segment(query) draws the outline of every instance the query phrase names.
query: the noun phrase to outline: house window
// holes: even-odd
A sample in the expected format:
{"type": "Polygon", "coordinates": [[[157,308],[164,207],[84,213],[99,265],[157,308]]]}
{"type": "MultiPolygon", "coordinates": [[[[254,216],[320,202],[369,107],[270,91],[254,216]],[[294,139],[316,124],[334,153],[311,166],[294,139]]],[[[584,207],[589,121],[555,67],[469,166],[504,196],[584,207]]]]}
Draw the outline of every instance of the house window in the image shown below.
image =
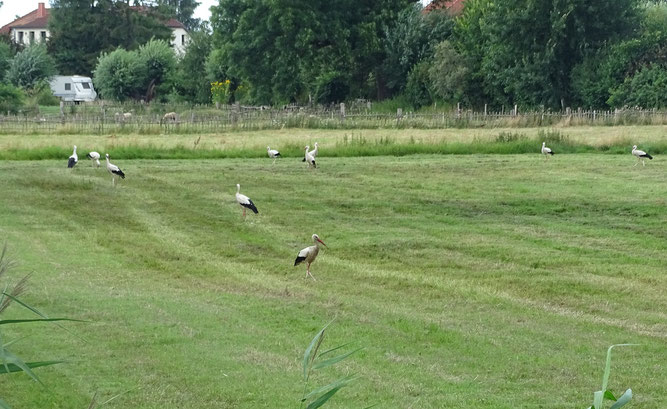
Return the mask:
{"type": "Polygon", "coordinates": [[[184,45],[185,45],[185,35],[182,35],[181,38],[181,44],[184,45]]]}
{"type": "Polygon", "coordinates": [[[24,32],[20,31],[18,33],[18,40],[19,44],[23,44],[24,40],[24,32]]]}
{"type": "Polygon", "coordinates": [[[42,41],[46,40],[46,31],[41,31],[41,35],[42,41]]]}
{"type": "Polygon", "coordinates": [[[63,84],[65,85],[65,89],[66,91],[70,91],[71,89],[71,85],[72,84],[68,83],[63,84]]]}
{"type": "Polygon", "coordinates": [[[90,89],[90,87],[89,83],[85,82],[83,84],[82,82],[82,87],[85,89],[90,89]]]}
{"type": "Polygon", "coordinates": [[[34,31],[30,31],[29,36],[30,40],[30,44],[34,43],[35,41],[35,33],[34,31]]]}

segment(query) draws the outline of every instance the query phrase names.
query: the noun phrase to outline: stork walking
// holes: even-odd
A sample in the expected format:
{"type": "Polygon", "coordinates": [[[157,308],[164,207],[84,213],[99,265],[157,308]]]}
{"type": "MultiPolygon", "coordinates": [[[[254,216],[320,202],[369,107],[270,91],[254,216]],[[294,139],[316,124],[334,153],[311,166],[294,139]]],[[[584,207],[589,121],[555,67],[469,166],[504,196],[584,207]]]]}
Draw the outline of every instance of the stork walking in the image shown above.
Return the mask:
{"type": "Polygon", "coordinates": [[[123,180],[125,177],[125,175],[123,171],[117,166],[109,162],[109,155],[107,152],[106,157],[106,165],[107,169],[112,175],[112,184],[115,188],[116,180],[117,176],[120,176],[123,180]]]}
{"type": "Polygon", "coordinates": [[[77,147],[78,146],[74,145],[73,150],[73,154],[69,157],[68,162],[68,168],[73,168],[78,162],[78,156],[76,152],[77,151],[77,147]]]}
{"type": "Polygon", "coordinates": [[[100,163],[99,158],[100,160],[100,155],[98,152],[92,151],[86,155],[91,161],[91,165],[99,168],[100,167],[100,163]]]}
{"type": "Polygon", "coordinates": [[[644,158],[647,158],[652,161],[653,157],[645,152],[637,149],[637,145],[633,145],[632,154],[632,155],[636,156],[638,160],[637,161],[634,166],[637,166],[640,160],[642,162],[643,166],[645,166],[645,162],[644,158]]]}
{"type": "Polygon", "coordinates": [[[240,184],[237,184],[236,200],[243,210],[243,213],[242,218],[245,219],[246,215],[246,209],[250,209],[251,210],[257,215],[258,211],[256,207],[252,201],[246,196],[242,194],[240,194],[240,184]]]}
{"type": "Polygon", "coordinates": [[[545,159],[547,159],[549,155],[554,155],[554,152],[549,148],[545,146],[545,142],[542,143],[541,153],[544,155],[545,159]]]}
{"type": "Polygon", "coordinates": [[[309,151],[310,146],[306,146],[305,149],[305,155],[304,160],[306,161],[309,168],[312,166],[314,168],[316,168],[315,158],[313,157],[309,151]]]}
{"type": "MultiPolygon", "coordinates": [[[[318,154],[318,142],[315,142],[314,146],[316,147],[311,151],[309,152],[311,156],[312,156],[314,160],[318,154]]],[[[306,161],[305,157],[301,160],[304,162],[306,161]]]]}
{"type": "Polygon", "coordinates": [[[267,145],[267,152],[269,157],[273,159],[273,165],[278,157],[280,157],[280,152],[274,149],[270,149],[269,145],[268,147],[267,145]]]}
{"type": "Polygon", "coordinates": [[[319,244],[326,246],[326,244],[321,240],[317,234],[313,234],[312,237],[314,244],[313,246],[306,247],[299,252],[297,258],[295,259],[294,266],[299,264],[304,261],[307,263],[307,270],[306,277],[310,276],[314,281],[315,279],[310,271],[310,266],[315,260],[319,252],[319,244]]]}

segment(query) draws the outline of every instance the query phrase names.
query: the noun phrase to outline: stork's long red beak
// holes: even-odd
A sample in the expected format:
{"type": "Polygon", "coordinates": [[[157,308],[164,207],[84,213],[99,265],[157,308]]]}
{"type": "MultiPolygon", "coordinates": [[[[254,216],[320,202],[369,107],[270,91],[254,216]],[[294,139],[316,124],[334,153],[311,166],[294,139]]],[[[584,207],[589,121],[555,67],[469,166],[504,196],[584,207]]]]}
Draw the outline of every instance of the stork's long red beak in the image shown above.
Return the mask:
{"type": "Polygon", "coordinates": [[[326,245],[326,244],[318,238],[317,241],[324,245],[325,247],[326,245]]]}

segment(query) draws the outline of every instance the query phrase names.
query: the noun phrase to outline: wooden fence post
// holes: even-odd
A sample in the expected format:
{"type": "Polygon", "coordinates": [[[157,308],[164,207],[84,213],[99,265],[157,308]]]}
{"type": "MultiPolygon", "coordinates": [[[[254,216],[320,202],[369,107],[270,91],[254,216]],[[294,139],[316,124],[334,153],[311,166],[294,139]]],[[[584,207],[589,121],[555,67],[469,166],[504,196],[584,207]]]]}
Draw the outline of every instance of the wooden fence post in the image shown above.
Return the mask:
{"type": "Polygon", "coordinates": [[[484,107],[484,117],[488,116],[487,115],[487,105],[485,102],[484,107]]]}
{"type": "Polygon", "coordinates": [[[340,103],[340,114],[342,119],[345,119],[346,114],[346,110],[345,103],[340,103]]]}

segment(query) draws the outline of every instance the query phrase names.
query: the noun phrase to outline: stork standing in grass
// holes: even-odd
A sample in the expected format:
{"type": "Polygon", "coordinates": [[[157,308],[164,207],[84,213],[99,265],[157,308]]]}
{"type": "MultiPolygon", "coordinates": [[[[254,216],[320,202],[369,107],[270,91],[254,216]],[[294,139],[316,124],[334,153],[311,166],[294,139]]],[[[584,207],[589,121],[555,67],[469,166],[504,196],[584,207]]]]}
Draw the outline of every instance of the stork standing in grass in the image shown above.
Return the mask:
{"type": "Polygon", "coordinates": [[[92,151],[86,155],[91,161],[92,166],[96,166],[95,165],[99,168],[100,167],[100,163],[99,158],[100,160],[100,155],[98,152],[92,151]]]}
{"type": "Polygon", "coordinates": [[[305,161],[306,161],[309,168],[312,166],[314,168],[316,168],[315,158],[313,157],[309,151],[309,146],[306,146],[305,149],[305,161]]]}
{"type": "Polygon", "coordinates": [[[256,207],[252,201],[246,196],[242,194],[240,194],[240,184],[237,184],[236,200],[242,208],[243,209],[243,213],[242,218],[245,219],[246,215],[246,209],[250,209],[251,210],[257,215],[258,211],[256,207]]]}
{"type": "Polygon", "coordinates": [[[68,168],[72,168],[77,164],[78,160],[78,156],[76,152],[77,151],[77,147],[78,146],[74,145],[73,150],[73,154],[69,157],[68,162],[68,168]]]}
{"type": "Polygon", "coordinates": [[[645,162],[644,158],[647,158],[652,161],[653,157],[645,152],[637,149],[637,145],[634,145],[632,151],[632,155],[636,156],[638,160],[637,161],[634,166],[637,166],[640,160],[642,162],[643,166],[645,166],[645,162]]]}
{"type": "MultiPolygon", "coordinates": [[[[316,147],[311,151],[309,152],[311,156],[312,156],[314,160],[318,154],[318,142],[315,142],[314,146],[316,147]]],[[[306,162],[305,156],[303,160],[302,158],[302,161],[306,162]]]]}
{"type": "Polygon", "coordinates": [[[545,146],[545,142],[543,142],[541,150],[541,153],[544,155],[545,159],[550,155],[554,156],[554,152],[549,148],[545,146]]]}
{"type": "Polygon", "coordinates": [[[326,246],[324,242],[323,243],[317,234],[313,234],[312,237],[314,244],[313,246],[306,247],[299,252],[297,258],[295,259],[294,266],[299,264],[304,261],[307,263],[307,270],[306,277],[310,276],[314,281],[315,279],[310,271],[310,266],[315,260],[319,252],[319,244],[326,246]]]}
{"type": "Polygon", "coordinates": [[[112,175],[112,184],[115,188],[116,178],[118,176],[119,176],[123,179],[125,178],[125,174],[123,172],[119,167],[115,165],[110,163],[109,159],[109,155],[107,152],[106,157],[106,165],[107,169],[112,175]]]}
{"type": "Polygon", "coordinates": [[[274,149],[270,149],[269,145],[268,147],[267,145],[267,153],[269,157],[274,159],[273,162],[274,165],[276,160],[279,156],[280,158],[280,152],[274,149]]]}

